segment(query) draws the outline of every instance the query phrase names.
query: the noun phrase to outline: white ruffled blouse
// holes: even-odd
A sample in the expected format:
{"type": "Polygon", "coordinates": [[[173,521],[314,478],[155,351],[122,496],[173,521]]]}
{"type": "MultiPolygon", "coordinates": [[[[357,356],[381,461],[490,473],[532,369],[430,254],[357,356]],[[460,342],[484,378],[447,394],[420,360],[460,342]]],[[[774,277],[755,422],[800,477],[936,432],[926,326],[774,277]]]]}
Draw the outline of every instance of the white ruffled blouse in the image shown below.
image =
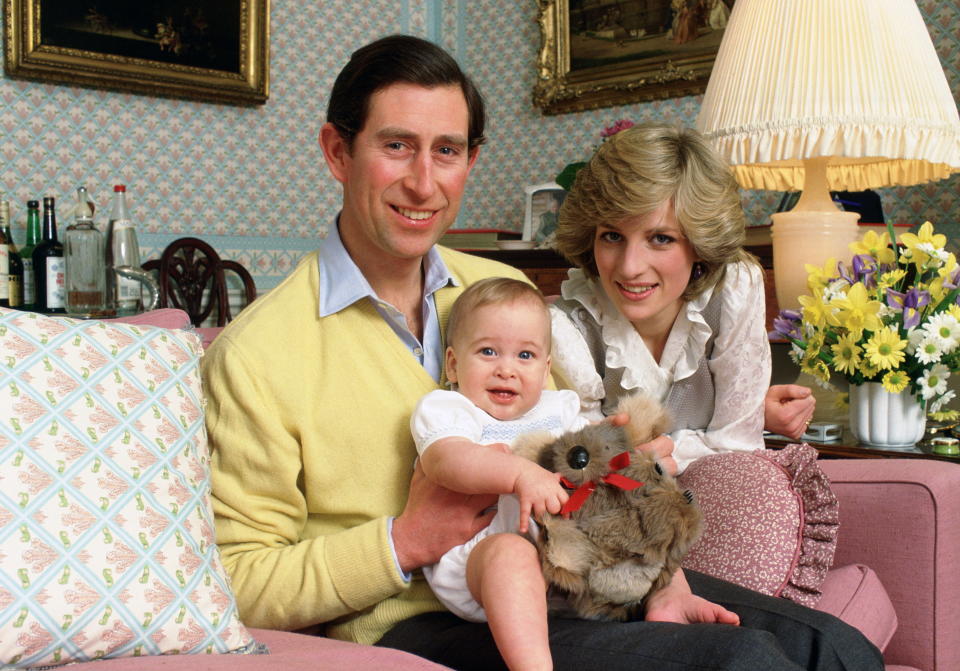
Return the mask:
{"type": "MultiPolygon", "coordinates": [[[[765,326],[765,296],[762,272],[755,264],[729,264],[720,292],[720,320],[711,355],[707,363],[714,384],[713,417],[706,426],[675,431],[670,435],[675,444],[674,456],[681,471],[696,458],[717,452],[760,449],[764,445],[762,436],[765,395],[770,381],[770,351],[765,326]]],[[[714,294],[714,288],[708,289],[681,310],[671,330],[659,363],[651,355],[642,338],[607,297],[600,284],[587,278],[581,270],[573,269],[560,288],[563,298],[578,302],[601,328],[607,370],[624,369],[621,385],[625,392],[643,392],[665,403],[673,384],[693,375],[706,355],[706,348],[713,331],[701,313],[714,294]]],[[[586,341],[569,316],[556,307],[552,307],[553,349],[552,353],[553,373],[559,385],[573,389],[581,397],[581,413],[596,420],[602,417],[601,405],[605,396],[604,385],[586,341]]]]}

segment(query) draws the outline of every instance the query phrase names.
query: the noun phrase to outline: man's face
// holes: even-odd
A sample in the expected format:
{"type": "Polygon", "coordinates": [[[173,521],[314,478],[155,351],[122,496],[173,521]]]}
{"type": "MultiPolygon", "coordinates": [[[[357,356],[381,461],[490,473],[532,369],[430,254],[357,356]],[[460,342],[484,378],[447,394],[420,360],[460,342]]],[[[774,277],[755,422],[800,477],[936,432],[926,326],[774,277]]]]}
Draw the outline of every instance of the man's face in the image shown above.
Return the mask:
{"type": "MultiPolygon", "coordinates": [[[[369,263],[394,264],[397,259],[420,259],[455,220],[467,177],[478,152],[468,152],[468,107],[459,86],[424,87],[399,82],[380,90],[370,98],[367,120],[349,150],[338,135],[328,140],[333,146],[323,145],[333,175],[343,184],[344,200],[340,223],[341,236],[353,259],[362,267],[369,263]]],[[[326,139],[322,131],[321,144],[326,139]]]]}

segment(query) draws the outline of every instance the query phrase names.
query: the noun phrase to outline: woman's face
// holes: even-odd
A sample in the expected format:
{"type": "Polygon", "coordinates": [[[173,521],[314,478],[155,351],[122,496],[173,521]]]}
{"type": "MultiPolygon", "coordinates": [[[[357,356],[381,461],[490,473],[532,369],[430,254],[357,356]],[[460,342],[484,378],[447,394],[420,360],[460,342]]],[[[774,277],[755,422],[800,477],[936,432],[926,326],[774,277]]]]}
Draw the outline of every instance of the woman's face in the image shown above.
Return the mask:
{"type": "Polygon", "coordinates": [[[690,280],[693,264],[698,260],[693,248],[676,219],[672,202],[668,200],[655,210],[645,215],[628,218],[614,224],[598,226],[594,242],[594,256],[601,285],[621,314],[632,323],[640,335],[646,338],[666,338],[683,304],[681,297],[690,280]]]}

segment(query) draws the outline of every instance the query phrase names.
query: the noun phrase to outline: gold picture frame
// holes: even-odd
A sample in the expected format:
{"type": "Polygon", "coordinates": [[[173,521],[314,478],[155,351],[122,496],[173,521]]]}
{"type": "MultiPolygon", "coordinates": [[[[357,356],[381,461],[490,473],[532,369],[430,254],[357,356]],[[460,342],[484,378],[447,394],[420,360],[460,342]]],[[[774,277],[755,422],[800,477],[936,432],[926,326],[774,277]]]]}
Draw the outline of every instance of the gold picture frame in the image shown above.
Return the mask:
{"type": "Polygon", "coordinates": [[[558,114],[700,93],[705,90],[722,36],[734,0],[659,0],[612,2],[577,0],[538,0],[541,41],[533,100],[544,114],[558,114]]]}
{"type": "Polygon", "coordinates": [[[238,0],[231,4],[216,0],[171,0],[159,3],[132,2],[128,0],[104,0],[93,5],[72,0],[4,0],[4,71],[10,77],[239,105],[265,104],[269,94],[269,0],[238,0]]]}

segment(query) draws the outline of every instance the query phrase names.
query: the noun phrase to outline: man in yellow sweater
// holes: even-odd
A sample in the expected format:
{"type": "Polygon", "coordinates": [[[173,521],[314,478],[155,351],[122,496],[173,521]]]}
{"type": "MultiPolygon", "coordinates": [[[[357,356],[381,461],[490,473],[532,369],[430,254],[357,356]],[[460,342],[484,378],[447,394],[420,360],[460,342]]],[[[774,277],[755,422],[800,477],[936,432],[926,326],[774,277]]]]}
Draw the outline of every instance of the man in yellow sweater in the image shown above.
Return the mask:
{"type": "MultiPolygon", "coordinates": [[[[328,167],[343,189],[343,206],[320,251],[307,257],[285,281],[235,319],[214,342],[204,359],[207,423],[212,449],[213,492],[217,536],[246,625],[289,630],[309,629],[332,637],[405,649],[456,668],[503,668],[486,626],[464,622],[443,610],[418,571],[489,523],[494,496],[466,496],[439,488],[414,471],[416,452],[407,424],[417,400],[442,382],[443,330],[450,305],[464,287],[485,276],[524,276],[510,267],[434,246],[455,219],[465,184],[483,141],[484,108],[477,90],[445,51],[418,38],[393,35],[356,51],[334,85],[320,141],[328,167]]],[[[707,663],[726,668],[873,668],[872,651],[839,621],[702,576],[690,577],[694,591],[725,605],[711,603],[679,581],[648,609],[647,618],[661,622],[605,623],[552,619],[551,643],[557,668],[592,668],[601,656],[606,668],[678,668],[707,663]],[[872,662],[856,667],[833,663],[843,656],[872,662]],[[739,620],[748,627],[714,624],[739,620]]]]}

